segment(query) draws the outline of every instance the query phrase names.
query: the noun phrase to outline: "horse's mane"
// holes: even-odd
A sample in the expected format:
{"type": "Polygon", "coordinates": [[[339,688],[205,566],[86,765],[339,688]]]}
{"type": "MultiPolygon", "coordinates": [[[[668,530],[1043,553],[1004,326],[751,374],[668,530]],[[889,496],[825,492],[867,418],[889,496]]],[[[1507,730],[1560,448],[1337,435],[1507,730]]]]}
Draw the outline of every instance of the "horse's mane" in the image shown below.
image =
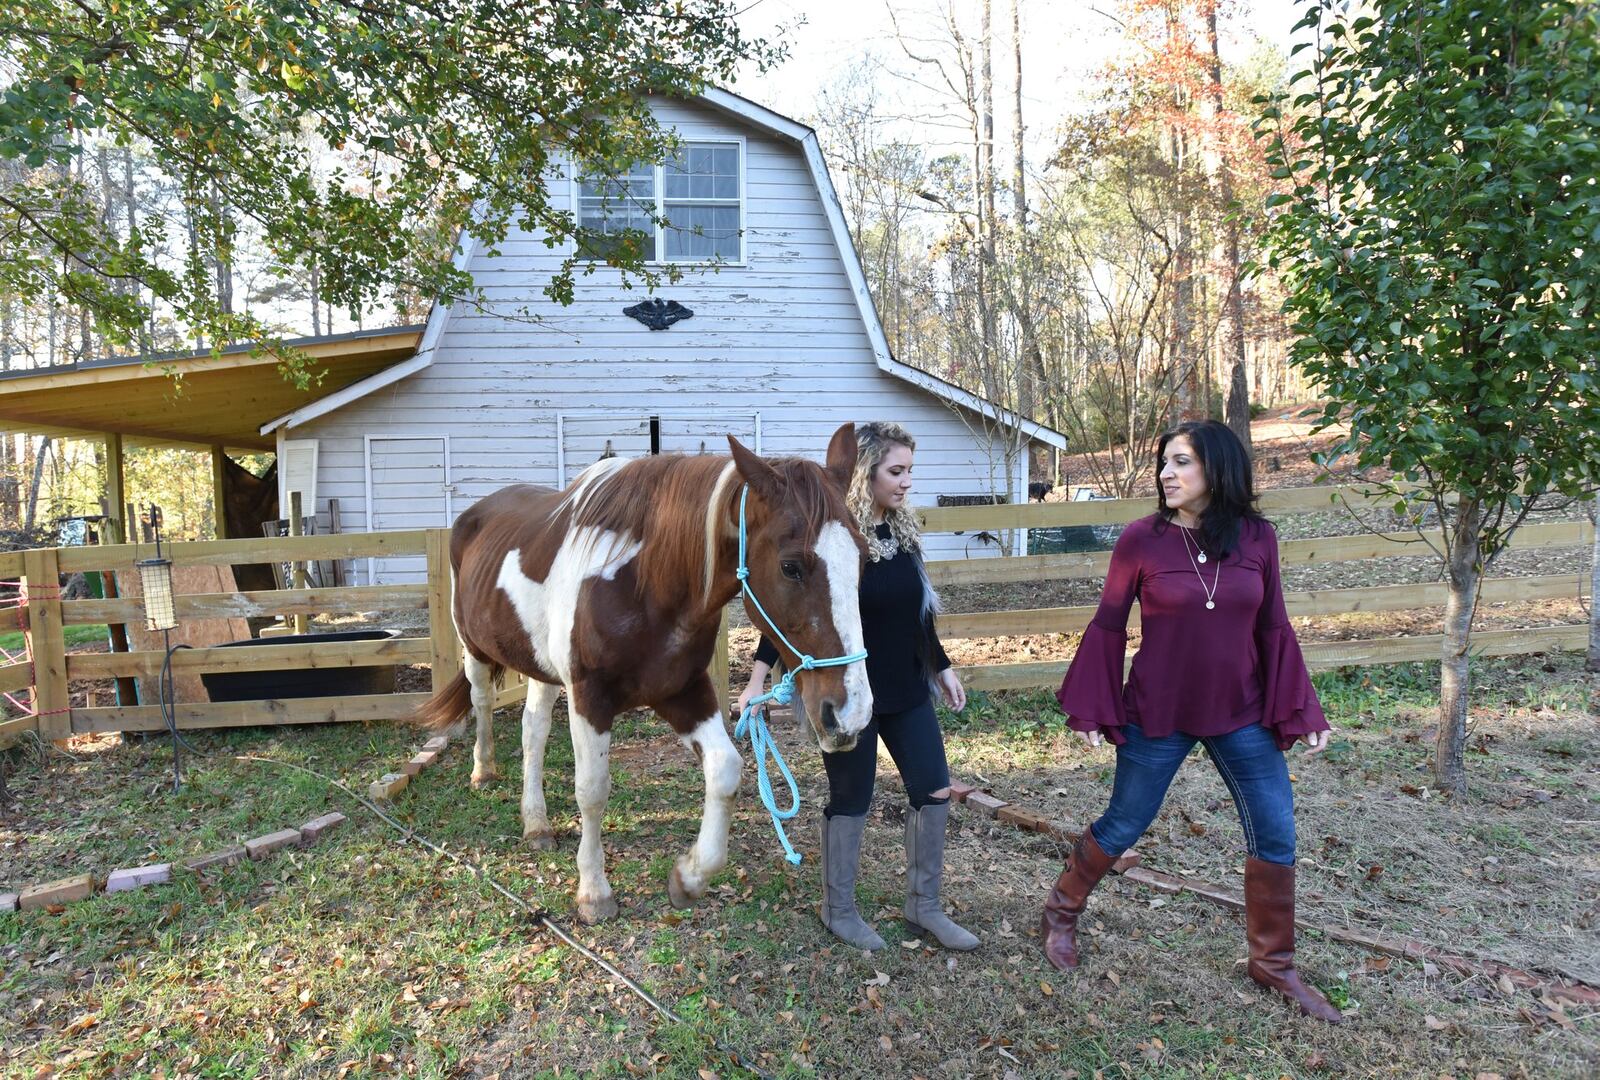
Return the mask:
{"type": "MultiPolygon", "coordinates": [[[[642,543],[636,562],[639,593],[665,605],[692,599],[703,607],[712,601],[720,543],[737,529],[737,501],[743,481],[729,455],[666,454],[634,459],[607,458],[586,469],[565,492],[560,511],[570,515],[568,529],[588,527],[630,534],[642,543]]],[[[808,540],[813,539],[829,520],[849,520],[843,499],[817,464],[798,457],[768,460],[780,479],[783,511],[795,514],[808,540]]]]}

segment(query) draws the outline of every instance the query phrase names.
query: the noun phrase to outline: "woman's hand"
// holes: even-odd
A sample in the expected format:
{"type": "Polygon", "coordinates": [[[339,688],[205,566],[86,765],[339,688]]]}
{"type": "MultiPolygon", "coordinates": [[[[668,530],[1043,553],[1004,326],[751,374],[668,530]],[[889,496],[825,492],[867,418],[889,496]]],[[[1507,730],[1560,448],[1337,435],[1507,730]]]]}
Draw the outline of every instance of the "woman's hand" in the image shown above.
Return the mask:
{"type": "Polygon", "coordinates": [[[735,719],[742,717],[751,699],[761,694],[763,690],[767,676],[771,670],[771,666],[758,659],[752,661],[750,676],[746,687],[740,694],[736,702],[735,719]]]}
{"type": "Polygon", "coordinates": [[[954,668],[946,668],[937,675],[935,681],[945,706],[957,712],[963,711],[966,703],[966,693],[954,668]]]}
{"type": "Polygon", "coordinates": [[[1331,742],[1332,730],[1327,730],[1305,733],[1300,738],[1305,744],[1304,756],[1314,756],[1327,750],[1331,742]]]}
{"type": "Polygon", "coordinates": [[[1076,733],[1085,740],[1091,748],[1097,748],[1102,745],[1103,737],[1099,730],[1084,732],[1080,731],[1076,733]]]}
{"type": "Polygon", "coordinates": [[[740,694],[736,702],[735,717],[742,717],[751,699],[762,694],[764,680],[752,679],[740,694]]]}

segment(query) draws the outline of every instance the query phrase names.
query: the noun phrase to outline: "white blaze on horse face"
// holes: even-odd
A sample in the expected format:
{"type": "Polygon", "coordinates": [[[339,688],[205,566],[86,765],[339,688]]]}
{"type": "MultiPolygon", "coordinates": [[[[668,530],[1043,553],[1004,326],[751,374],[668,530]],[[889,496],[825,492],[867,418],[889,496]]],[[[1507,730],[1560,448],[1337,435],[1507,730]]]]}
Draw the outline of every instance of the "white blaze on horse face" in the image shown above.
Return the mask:
{"type": "Polygon", "coordinates": [[[505,556],[496,584],[506,592],[530,640],[534,656],[544,673],[565,683],[571,680],[572,637],[579,596],[584,580],[595,577],[610,580],[641,551],[641,542],[609,530],[584,527],[569,531],[557,553],[544,582],[534,582],[522,572],[520,550],[512,550],[505,556]]]}
{"type": "MultiPolygon", "coordinates": [[[[860,652],[865,648],[859,608],[860,550],[845,525],[831,520],[819,532],[815,550],[826,569],[830,594],[834,627],[840,639],[844,655],[860,652]]],[[[872,698],[864,661],[857,661],[844,668],[844,685],[847,697],[836,717],[841,733],[848,736],[856,735],[868,725],[872,715],[872,698]]]]}

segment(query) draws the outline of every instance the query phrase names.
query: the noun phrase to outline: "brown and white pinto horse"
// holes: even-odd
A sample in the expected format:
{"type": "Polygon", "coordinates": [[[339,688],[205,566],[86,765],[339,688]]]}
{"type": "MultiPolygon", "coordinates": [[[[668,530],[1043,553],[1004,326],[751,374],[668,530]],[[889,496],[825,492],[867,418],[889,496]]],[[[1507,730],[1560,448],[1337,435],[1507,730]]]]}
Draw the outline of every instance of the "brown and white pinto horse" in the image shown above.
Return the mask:
{"type": "MultiPolygon", "coordinates": [[[[478,502],[458,518],[451,533],[455,624],[464,647],[464,672],[419,710],[418,720],[438,731],[458,724],[470,704],[477,726],[472,783],[475,788],[494,776],[491,716],[495,682],[505,668],[530,677],[523,723],[523,837],[536,848],[554,843],[543,792],[543,758],[556,695],[566,688],[582,834],[578,852],[578,912],[585,921],[604,920],[618,911],[605,871],[600,827],[610,788],[608,753],[613,720],[623,710],[650,706],[702,762],[706,788],[701,830],[693,847],[678,859],[667,884],[672,904],[683,908],[699,897],[725,861],[732,803],[742,769],[707,671],[724,607],[740,590],[737,574],[740,488],[748,484],[746,523],[750,584],[789,640],[818,659],[848,655],[864,648],[857,598],[865,545],[845,505],[844,491],[856,458],[855,428],[845,424],[831,438],[826,467],[801,459],[761,460],[730,436],[731,454],[602,460],[584,472],[565,492],[528,485],[508,487],[478,502]]],[[[797,687],[820,744],[828,750],[849,749],[871,717],[871,694],[863,662],[800,672],[797,687]]]]}

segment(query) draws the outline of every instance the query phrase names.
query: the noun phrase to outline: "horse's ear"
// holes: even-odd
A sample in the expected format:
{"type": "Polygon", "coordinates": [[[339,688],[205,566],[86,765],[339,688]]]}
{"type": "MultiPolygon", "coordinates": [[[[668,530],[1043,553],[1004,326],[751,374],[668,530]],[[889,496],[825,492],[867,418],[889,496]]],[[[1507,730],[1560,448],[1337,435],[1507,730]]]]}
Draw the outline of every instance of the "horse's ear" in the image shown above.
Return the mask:
{"type": "Polygon", "coordinates": [[[855,427],[853,423],[845,423],[832,436],[826,455],[826,467],[828,471],[844,490],[848,493],[858,456],[858,446],[855,427]]]}
{"type": "Polygon", "coordinates": [[[777,472],[765,461],[740,443],[731,433],[728,438],[732,456],[738,472],[757,494],[770,497],[775,495],[780,483],[777,472]]]}

